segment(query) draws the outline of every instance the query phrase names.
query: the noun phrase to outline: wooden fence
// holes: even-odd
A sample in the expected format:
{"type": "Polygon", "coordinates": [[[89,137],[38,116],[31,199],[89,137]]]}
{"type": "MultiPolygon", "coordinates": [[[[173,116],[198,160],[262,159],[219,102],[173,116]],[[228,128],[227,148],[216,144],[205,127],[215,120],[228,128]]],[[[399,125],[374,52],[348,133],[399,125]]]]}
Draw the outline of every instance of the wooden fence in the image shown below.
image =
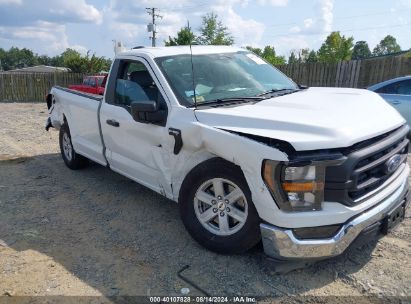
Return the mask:
{"type": "Polygon", "coordinates": [[[55,73],[0,73],[0,101],[25,102],[32,102],[45,101],[45,97],[50,90],[52,86],[57,85],[65,87],[74,84],[81,84],[85,75],[80,73],[70,73],[59,72],[55,73]]]}
{"type": "Polygon", "coordinates": [[[393,78],[401,76],[411,75],[411,58],[402,56],[390,57],[386,57],[362,60],[345,61],[337,63],[300,63],[278,66],[279,69],[296,82],[303,85],[312,86],[344,87],[359,88],[365,88],[373,84],[393,78]]]}

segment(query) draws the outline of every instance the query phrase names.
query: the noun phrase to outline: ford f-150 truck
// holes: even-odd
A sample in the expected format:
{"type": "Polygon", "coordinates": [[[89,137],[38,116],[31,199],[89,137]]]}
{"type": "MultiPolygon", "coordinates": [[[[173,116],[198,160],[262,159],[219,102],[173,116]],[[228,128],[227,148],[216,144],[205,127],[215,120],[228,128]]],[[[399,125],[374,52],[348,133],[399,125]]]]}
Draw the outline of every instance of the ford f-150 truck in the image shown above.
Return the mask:
{"type": "Polygon", "coordinates": [[[117,55],[111,67],[103,98],[59,87],[53,87],[47,98],[49,116],[46,126],[59,129],[61,154],[66,165],[72,169],[84,168],[90,160],[109,168],[177,202],[184,225],[193,238],[208,249],[222,253],[238,253],[246,251],[261,241],[268,256],[281,260],[304,259],[320,259],[339,255],[360,236],[387,233],[403,219],[409,198],[407,154],[409,142],[407,136],[409,129],[401,115],[378,95],[366,90],[342,88],[308,88],[299,86],[275,68],[254,54],[240,48],[205,46],[181,47],[136,48],[117,55]]]}

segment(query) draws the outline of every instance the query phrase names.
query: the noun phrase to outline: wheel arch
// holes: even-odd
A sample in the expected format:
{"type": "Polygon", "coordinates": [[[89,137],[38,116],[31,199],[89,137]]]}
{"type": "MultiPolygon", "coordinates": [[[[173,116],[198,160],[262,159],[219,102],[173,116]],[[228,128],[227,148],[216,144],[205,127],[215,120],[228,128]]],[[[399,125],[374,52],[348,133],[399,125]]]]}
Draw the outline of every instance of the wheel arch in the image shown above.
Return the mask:
{"type": "Polygon", "coordinates": [[[224,160],[231,165],[239,167],[244,177],[251,194],[252,199],[260,217],[264,219],[268,219],[270,214],[279,210],[263,180],[261,171],[264,159],[271,159],[279,161],[288,161],[287,154],[276,148],[250,138],[229,132],[225,130],[201,124],[195,124],[195,126],[192,131],[186,135],[189,139],[183,138],[185,145],[177,162],[173,164],[171,184],[173,189],[173,201],[180,202],[180,192],[183,182],[187,182],[187,177],[189,173],[204,162],[212,158],[219,158],[224,160]]]}
{"type": "Polygon", "coordinates": [[[179,188],[177,193],[178,193],[178,196],[176,200],[179,204],[179,201],[182,195],[181,195],[183,190],[184,192],[187,186],[188,187],[190,183],[190,177],[191,173],[203,167],[207,167],[204,169],[208,170],[207,168],[210,163],[218,163],[223,166],[227,167],[231,167],[236,169],[240,171],[251,193],[250,186],[246,178],[244,172],[240,166],[223,158],[216,155],[210,153],[207,158],[205,158],[201,161],[192,166],[190,170],[187,171],[182,180],[179,188]]]}

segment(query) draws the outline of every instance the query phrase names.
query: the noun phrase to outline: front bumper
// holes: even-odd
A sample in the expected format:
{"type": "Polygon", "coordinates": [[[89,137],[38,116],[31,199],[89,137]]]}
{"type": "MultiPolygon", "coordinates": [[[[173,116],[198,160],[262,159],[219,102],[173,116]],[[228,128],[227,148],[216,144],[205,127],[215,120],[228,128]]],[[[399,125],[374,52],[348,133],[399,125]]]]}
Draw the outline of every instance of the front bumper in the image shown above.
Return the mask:
{"type": "Polygon", "coordinates": [[[384,220],[388,213],[404,203],[407,208],[411,193],[407,182],[377,205],[363,212],[357,216],[347,221],[339,230],[334,237],[326,239],[297,239],[291,229],[286,229],[273,226],[264,223],[260,225],[264,249],[265,253],[270,257],[281,260],[304,259],[321,259],[336,256],[342,254],[359,235],[373,225],[384,220]]]}

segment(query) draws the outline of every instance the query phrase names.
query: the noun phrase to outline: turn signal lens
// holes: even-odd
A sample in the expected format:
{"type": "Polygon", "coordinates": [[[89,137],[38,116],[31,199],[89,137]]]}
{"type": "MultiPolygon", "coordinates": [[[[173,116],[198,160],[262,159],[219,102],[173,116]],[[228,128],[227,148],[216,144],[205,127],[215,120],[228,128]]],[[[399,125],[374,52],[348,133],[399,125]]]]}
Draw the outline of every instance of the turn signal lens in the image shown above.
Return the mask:
{"type": "Polygon", "coordinates": [[[276,188],[274,184],[275,181],[274,176],[274,167],[271,163],[270,161],[265,161],[263,165],[263,176],[264,180],[271,191],[275,191],[276,188]]]}
{"type": "Polygon", "coordinates": [[[324,188],[324,183],[310,182],[284,182],[286,183],[282,183],[282,186],[285,192],[309,192],[322,191],[324,188]]]}

